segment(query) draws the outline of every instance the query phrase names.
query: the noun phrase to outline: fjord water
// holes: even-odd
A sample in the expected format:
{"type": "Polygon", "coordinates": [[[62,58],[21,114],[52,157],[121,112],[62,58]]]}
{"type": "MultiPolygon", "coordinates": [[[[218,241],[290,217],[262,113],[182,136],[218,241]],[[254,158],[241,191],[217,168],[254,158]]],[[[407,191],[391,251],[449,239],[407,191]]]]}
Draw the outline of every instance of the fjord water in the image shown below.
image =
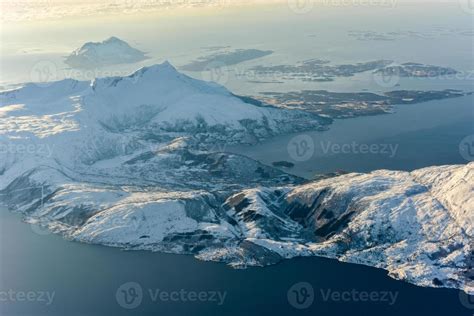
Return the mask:
{"type": "Polygon", "coordinates": [[[347,264],[324,258],[299,258],[285,261],[274,266],[236,270],[219,263],[201,262],[190,256],[163,254],[148,252],[125,252],[113,248],[69,242],[56,235],[44,234],[37,228],[21,222],[19,216],[0,208],[1,238],[1,291],[49,293],[53,300],[49,306],[45,302],[11,301],[2,299],[0,306],[1,315],[182,315],[368,315],[469,315],[470,310],[461,304],[458,290],[423,288],[389,278],[384,271],[360,265],[347,264]],[[183,290],[200,292],[217,291],[225,295],[225,300],[216,302],[189,302],[153,301],[149,292],[157,290],[170,292],[183,290]],[[367,292],[390,293],[394,300],[369,302],[324,300],[323,293],[350,291],[367,292]],[[289,302],[287,293],[291,286],[299,282],[309,282],[314,289],[314,302],[309,308],[302,310],[295,309],[289,302]],[[128,282],[137,282],[143,290],[142,303],[134,309],[126,309],[120,306],[116,298],[116,292],[121,285],[128,282]]]}
{"type": "MultiPolygon", "coordinates": [[[[0,291],[32,291],[54,293],[53,303],[0,301],[0,314],[5,315],[182,315],[294,315],[410,315],[414,314],[439,315],[469,315],[473,312],[462,304],[457,290],[445,289],[423,288],[389,278],[385,271],[360,265],[349,264],[323,258],[295,258],[270,267],[234,270],[221,263],[201,262],[190,256],[142,252],[128,252],[113,248],[69,242],[56,235],[48,234],[36,227],[21,222],[20,217],[0,207],[0,291]],[[217,302],[153,301],[148,291],[218,291],[226,294],[222,306],[217,302]],[[328,292],[388,292],[398,296],[393,304],[388,301],[325,301],[322,294],[328,292]],[[313,286],[315,295],[314,303],[308,309],[300,310],[293,308],[287,297],[288,290],[298,282],[308,282],[313,286]],[[130,310],[120,306],[116,297],[117,289],[129,281],[142,285],[143,299],[139,306],[130,310]]],[[[356,140],[362,143],[392,142],[399,145],[399,153],[391,159],[378,155],[349,155],[315,156],[312,161],[295,167],[295,171],[307,176],[315,172],[330,172],[337,168],[355,171],[368,171],[379,168],[410,169],[429,165],[463,163],[458,150],[460,139],[469,134],[474,134],[472,115],[472,96],[455,99],[431,102],[415,105],[398,106],[395,114],[337,121],[329,131],[309,133],[316,140],[323,137],[337,143],[356,140]]],[[[240,152],[264,161],[285,157],[290,135],[251,147],[239,148],[240,152]]]]}
{"type": "MultiPolygon", "coordinates": [[[[421,313],[429,315],[468,315],[473,312],[461,304],[458,290],[423,288],[389,278],[383,270],[321,258],[299,258],[288,260],[274,266],[234,270],[221,263],[201,262],[190,256],[140,252],[127,252],[113,248],[69,242],[56,235],[46,234],[37,228],[21,222],[20,217],[0,207],[0,291],[33,291],[54,293],[54,302],[48,306],[43,302],[0,301],[0,315],[181,315],[185,314],[196,315],[291,315],[297,313],[303,315],[408,315],[421,313]],[[219,291],[226,294],[224,304],[220,305],[215,302],[189,302],[151,301],[148,290],[157,291],[219,291]],[[339,292],[347,291],[386,292],[398,294],[393,306],[388,302],[324,301],[323,294],[329,290],[339,292]],[[308,282],[314,287],[315,301],[307,310],[297,310],[288,302],[287,293],[291,286],[299,282],[308,282]],[[116,298],[117,289],[126,282],[138,282],[143,290],[143,301],[136,309],[130,310],[121,307],[116,298]]],[[[466,135],[473,134],[472,96],[455,99],[429,102],[421,104],[398,106],[394,114],[336,121],[327,132],[308,133],[316,140],[325,139],[337,143],[356,141],[363,143],[398,143],[399,152],[391,160],[381,155],[317,155],[311,160],[295,167],[295,172],[305,176],[318,172],[328,172],[341,168],[351,171],[368,171],[381,168],[402,169],[408,170],[430,165],[464,163],[458,149],[460,140],[466,135]]],[[[286,159],[288,142],[295,135],[289,135],[250,147],[240,147],[239,152],[263,160],[286,159]]]]}
{"type": "Polygon", "coordinates": [[[279,137],[251,146],[235,146],[227,148],[229,151],[246,155],[269,165],[276,161],[288,161],[295,164],[294,168],[284,170],[290,173],[310,179],[317,174],[333,172],[340,170],[351,172],[368,172],[379,169],[404,170],[409,171],[430,166],[468,163],[460,154],[460,145],[463,139],[470,135],[474,135],[474,96],[470,95],[453,99],[432,101],[413,105],[397,105],[392,114],[337,120],[329,127],[329,131],[301,133],[279,137]],[[295,161],[291,154],[291,146],[294,139],[303,135],[311,137],[314,154],[303,161],[295,161]],[[377,146],[378,151],[362,153],[356,149],[344,153],[340,151],[331,150],[335,144],[341,146],[346,144],[350,145],[354,144],[358,145],[377,146]]]}
{"type": "MultiPolygon", "coordinates": [[[[21,222],[20,217],[0,207],[0,290],[54,292],[54,302],[47,307],[44,302],[22,302],[0,301],[0,315],[11,315],[79,315],[184,315],[244,315],[291,315],[295,313],[306,315],[409,315],[416,313],[431,315],[468,315],[473,312],[461,304],[458,290],[423,288],[389,278],[383,270],[321,258],[299,258],[288,260],[274,266],[234,270],[221,263],[201,262],[190,256],[140,252],[127,252],[113,248],[69,242],[56,235],[46,234],[37,228],[21,222]],[[214,302],[189,302],[151,301],[148,290],[157,291],[220,291],[227,294],[223,305],[214,302]],[[324,301],[323,294],[329,291],[390,292],[399,295],[392,306],[388,302],[324,301]],[[287,293],[292,285],[299,282],[308,282],[314,287],[315,301],[307,310],[297,310],[288,302],[287,293]],[[117,289],[126,282],[138,282],[143,290],[143,301],[135,310],[123,309],[116,300],[117,289]]],[[[460,140],[466,135],[474,134],[472,96],[449,100],[435,101],[414,105],[399,106],[394,114],[336,121],[329,131],[309,133],[315,140],[324,139],[339,143],[356,140],[361,143],[398,143],[399,153],[390,159],[381,155],[317,155],[311,160],[295,167],[294,172],[306,176],[342,169],[350,171],[368,171],[381,168],[409,170],[430,165],[464,163],[458,149],[460,140]]],[[[267,162],[277,158],[285,160],[287,144],[293,136],[289,135],[250,147],[239,147],[239,152],[267,162]]]]}

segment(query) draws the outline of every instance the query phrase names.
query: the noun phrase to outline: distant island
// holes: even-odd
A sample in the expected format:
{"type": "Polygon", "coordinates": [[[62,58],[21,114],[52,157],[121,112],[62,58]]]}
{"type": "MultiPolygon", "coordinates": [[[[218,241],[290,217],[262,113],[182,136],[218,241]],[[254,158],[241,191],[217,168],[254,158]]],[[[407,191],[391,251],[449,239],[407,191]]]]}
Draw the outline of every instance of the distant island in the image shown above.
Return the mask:
{"type": "Polygon", "coordinates": [[[120,64],[135,63],[144,60],[148,58],[144,52],[132,47],[126,42],[116,37],[111,37],[101,42],[87,42],[80,48],[75,50],[66,58],[65,63],[71,67],[76,68],[96,68],[111,65],[120,64]]]}
{"type": "Polygon", "coordinates": [[[437,26],[425,31],[403,30],[395,30],[387,32],[381,32],[365,30],[352,30],[348,31],[347,35],[352,38],[359,41],[393,41],[407,39],[431,39],[443,36],[473,36],[473,31],[469,28],[464,29],[443,27],[444,26],[437,26]]]}
{"type": "Polygon", "coordinates": [[[369,92],[334,92],[323,90],[310,90],[283,92],[261,92],[261,95],[252,97],[264,104],[268,104],[280,108],[301,110],[334,119],[338,119],[372,115],[385,114],[392,112],[394,104],[415,104],[435,100],[439,100],[459,97],[472,94],[473,93],[452,89],[446,89],[444,90],[423,91],[413,90],[401,90],[389,91],[382,94],[377,94],[369,92]]]}
{"type": "Polygon", "coordinates": [[[280,76],[286,80],[298,80],[310,82],[325,82],[334,81],[335,78],[340,77],[351,77],[359,73],[370,71],[374,71],[391,65],[394,62],[390,60],[378,60],[353,64],[332,65],[329,60],[317,59],[317,58],[300,62],[295,65],[269,65],[271,66],[261,65],[249,69],[261,78],[273,78],[276,76],[280,76]]]}
{"type": "Polygon", "coordinates": [[[270,78],[274,79],[276,74],[287,80],[299,80],[309,82],[329,82],[341,77],[351,77],[358,74],[371,71],[375,74],[381,74],[387,76],[395,76],[417,78],[421,78],[445,76],[453,76],[459,72],[453,68],[409,62],[398,65],[391,60],[379,60],[349,64],[333,65],[329,60],[315,59],[311,59],[292,65],[272,65],[268,66],[262,65],[256,66],[250,69],[261,79],[270,78]]]}
{"type": "Polygon", "coordinates": [[[219,52],[207,56],[201,57],[194,61],[188,64],[181,67],[182,70],[189,71],[202,71],[214,68],[217,68],[223,65],[229,66],[230,65],[234,65],[243,62],[263,57],[269,55],[273,53],[273,51],[266,51],[255,49],[239,49],[234,51],[219,52]]]}
{"type": "Polygon", "coordinates": [[[452,68],[432,65],[428,65],[417,63],[410,62],[408,63],[404,63],[400,65],[394,65],[379,69],[374,72],[380,74],[387,76],[396,76],[414,78],[432,78],[444,76],[451,76],[455,75],[459,72],[452,68]]]}

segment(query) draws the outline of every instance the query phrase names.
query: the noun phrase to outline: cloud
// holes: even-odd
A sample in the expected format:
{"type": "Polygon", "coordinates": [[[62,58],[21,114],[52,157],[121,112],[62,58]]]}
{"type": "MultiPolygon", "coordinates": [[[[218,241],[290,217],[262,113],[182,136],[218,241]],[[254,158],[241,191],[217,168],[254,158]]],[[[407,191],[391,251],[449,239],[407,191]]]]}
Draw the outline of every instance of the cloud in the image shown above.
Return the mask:
{"type": "Polygon", "coordinates": [[[69,0],[19,0],[15,1],[5,0],[0,0],[0,4],[2,13],[1,18],[5,21],[15,21],[34,20],[55,19],[67,17],[75,17],[101,15],[126,14],[135,14],[143,12],[162,11],[173,9],[182,8],[217,7],[223,7],[271,2],[271,3],[284,2],[284,0],[111,0],[97,1],[87,0],[83,1],[69,0]]]}
{"type": "MultiPolygon", "coordinates": [[[[14,1],[8,0],[0,0],[1,15],[1,20],[6,21],[16,21],[35,20],[56,19],[68,17],[78,17],[104,15],[125,14],[136,14],[144,12],[157,12],[171,10],[175,9],[209,7],[222,8],[233,6],[249,5],[271,3],[288,3],[289,0],[105,0],[101,1],[91,0],[18,0],[14,1]]],[[[447,0],[395,0],[399,3],[414,2],[412,3],[444,2],[447,0]]],[[[317,2],[323,0],[307,0],[317,2]]]]}

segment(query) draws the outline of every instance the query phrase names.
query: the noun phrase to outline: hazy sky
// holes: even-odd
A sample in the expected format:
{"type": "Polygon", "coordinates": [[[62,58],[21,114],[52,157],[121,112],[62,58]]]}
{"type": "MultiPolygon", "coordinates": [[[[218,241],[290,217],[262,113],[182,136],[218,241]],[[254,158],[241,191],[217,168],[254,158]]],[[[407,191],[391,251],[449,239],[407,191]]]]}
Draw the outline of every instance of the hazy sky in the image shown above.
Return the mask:
{"type": "Polygon", "coordinates": [[[342,6],[346,8],[351,6],[366,7],[386,5],[401,4],[411,2],[413,3],[446,2],[470,1],[468,0],[355,0],[105,0],[101,1],[93,0],[18,0],[14,1],[10,0],[0,0],[0,6],[1,20],[6,21],[17,21],[32,20],[53,19],[67,17],[75,17],[108,14],[134,14],[142,12],[163,11],[171,11],[186,8],[215,8],[219,9],[242,5],[269,4],[277,3],[295,7],[303,7],[308,5],[317,6],[342,6]]]}

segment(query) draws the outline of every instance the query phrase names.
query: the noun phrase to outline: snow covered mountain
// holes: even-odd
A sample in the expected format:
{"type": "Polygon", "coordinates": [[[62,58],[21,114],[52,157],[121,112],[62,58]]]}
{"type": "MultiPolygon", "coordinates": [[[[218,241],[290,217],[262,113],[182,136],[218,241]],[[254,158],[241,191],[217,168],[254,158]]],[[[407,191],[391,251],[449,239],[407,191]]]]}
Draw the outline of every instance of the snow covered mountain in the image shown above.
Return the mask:
{"type": "Polygon", "coordinates": [[[68,79],[53,83],[47,87],[41,87],[31,83],[19,89],[1,93],[0,137],[5,136],[7,142],[14,136],[16,142],[33,142],[57,148],[52,153],[55,159],[65,164],[91,165],[96,162],[120,156],[137,154],[139,148],[144,151],[165,146],[179,138],[185,138],[187,143],[195,147],[208,148],[217,144],[252,142],[278,134],[310,129],[324,129],[331,121],[320,116],[298,111],[283,110],[246,103],[219,85],[193,79],[180,73],[168,62],[162,64],[143,68],[126,77],[113,77],[97,79],[91,83],[68,79]]]}
{"type": "Polygon", "coordinates": [[[310,182],[261,164],[247,157],[226,153],[222,145],[230,143],[250,143],[283,133],[327,128],[330,120],[305,112],[268,107],[234,95],[220,85],[195,80],[179,73],[168,63],[140,69],[130,76],[98,79],[91,83],[65,79],[42,88],[31,83],[19,89],[0,93],[0,200],[12,210],[23,214],[27,222],[40,224],[73,240],[125,248],[192,254],[201,259],[227,262],[236,267],[273,264],[285,258],[318,255],[387,269],[391,276],[424,286],[454,287],[473,293],[474,175],[474,164],[428,168],[412,172],[378,171],[368,174],[351,174],[310,182]]]}
{"type": "MultiPolygon", "coordinates": [[[[407,172],[381,170],[366,174],[349,174],[293,187],[253,189],[244,191],[229,198],[223,206],[236,221],[240,238],[272,253],[271,260],[314,255],[335,258],[342,261],[368,265],[389,270],[389,276],[423,286],[437,286],[459,288],[474,294],[474,162],[466,165],[433,167],[407,172]]],[[[266,257],[246,256],[247,262],[237,253],[247,251],[239,245],[232,251],[219,249],[201,253],[198,257],[216,260],[223,257],[234,264],[267,264],[266,257]]]]}
{"type": "Polygon", "coordinates": [[[124,41],[116,37],[111,37],[101,42],[90,42],[86,43],[80,48],[75,50],[66,58],[65,63],[74,68],[93,68],[110,65],[139,62],[147,58],[145,54],[139,50],[132,47],[124,41]]]}

